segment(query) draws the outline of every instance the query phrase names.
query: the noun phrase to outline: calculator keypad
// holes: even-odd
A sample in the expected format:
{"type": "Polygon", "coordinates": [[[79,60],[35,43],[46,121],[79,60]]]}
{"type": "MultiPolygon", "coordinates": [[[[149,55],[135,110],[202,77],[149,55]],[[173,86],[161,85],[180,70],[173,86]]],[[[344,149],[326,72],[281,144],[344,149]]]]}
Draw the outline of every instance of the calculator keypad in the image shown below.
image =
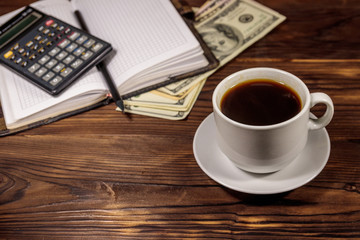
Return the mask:
{"type": "Polygon", "coordinates": [[[79,30],[50,17],[49,17],[36,29],[29,33],[26,40],[22,39],[17,43],[13,44],[9,50],[3,54],[3,58],[11,64],[21,67],[24,71],[25,75],[30,75],[38,80],[38,84],[40,80],[50,85],[52,89],[64,81],[73,73],[78,69],[86,66],[94,55],[104,47],[103,43],[94,37],[79,30]]]}

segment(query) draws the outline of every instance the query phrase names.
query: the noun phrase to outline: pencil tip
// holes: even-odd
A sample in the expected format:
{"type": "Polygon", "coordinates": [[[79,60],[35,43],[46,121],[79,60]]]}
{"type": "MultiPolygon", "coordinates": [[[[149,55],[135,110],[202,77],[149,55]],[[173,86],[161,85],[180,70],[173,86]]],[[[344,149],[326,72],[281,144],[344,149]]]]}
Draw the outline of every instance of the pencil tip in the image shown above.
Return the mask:
{"type": "Polygon", "coordinates": [[[122,99],[120,99],[116,101],[116,104],[124,114],[125,110],[124,104],[122,99]]]}

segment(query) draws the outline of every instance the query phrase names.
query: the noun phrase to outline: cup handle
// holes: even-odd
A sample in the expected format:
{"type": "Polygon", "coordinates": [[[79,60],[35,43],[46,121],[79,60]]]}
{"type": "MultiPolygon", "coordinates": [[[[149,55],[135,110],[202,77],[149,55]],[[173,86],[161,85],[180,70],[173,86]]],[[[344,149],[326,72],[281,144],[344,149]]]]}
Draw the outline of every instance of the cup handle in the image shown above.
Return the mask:
{"type": "Polygon", "coordinates": [[[331,99],[327,94],[317,92],[319,93],[311,93],[311,97],[310,108],[316,105],[317,104],[321,103],[326,105],[326,112],[320,118],[316,119],[310,118],[308,124],[309,129],[312,130],[320,129],[328,125],[330,122],[333,116],[334,112],[334,108],[333,103],[331,99]]]}

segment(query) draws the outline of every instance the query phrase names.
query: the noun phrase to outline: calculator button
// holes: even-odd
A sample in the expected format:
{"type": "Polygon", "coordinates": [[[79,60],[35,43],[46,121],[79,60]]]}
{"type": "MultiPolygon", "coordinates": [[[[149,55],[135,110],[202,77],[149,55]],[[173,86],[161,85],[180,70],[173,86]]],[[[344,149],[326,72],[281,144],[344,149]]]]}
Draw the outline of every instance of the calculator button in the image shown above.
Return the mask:
{"type": "Polygon", "coordinates": [[[42,32],[43,31],[45,27],[44,26],[40,26],[38,29],[39,32],[42,32]]]}
{"type": "Polygon", "coordinates": [[[35,74],[36,75],[39,77],[40,77],[46,73],[47,71],[48,70],[44,67],[40,68],[35,74]]]}
{"type": "Polygon", "coordinates": [[[20,56],[19,58],[15,60],[16,65],[17,64],[20,64],[22,62],[22,58],[20,56]]]}
{"type": "Polygon", "coordinates": [[[53,28],[57,28],[58,24],[54,22],[55,23],[51,24],[52,29],[53,28]]]}
{"type": "Polygon", "coordinates": [[[88,37],[84,35],[83,35],[77,39],[76,42],[79,44],[81,44],[88,39],[88,37]]]}
{"type": "Polygon", "coordinates": [[[44,75],[42,79],[47,82],[56,75],[54,74],[56,73],[54,73],[50,71],[48,73],[44,75]]]}
{"type": "Polygon", "coordinates": [[[94,46],[93,46],[92,50],[95,52],[99,51],[103,46],[101,43],[98,43],[94,46]]]}
{"type": "Polygon", "coordinates": [[[85,60],[89,59],[93,54],[93,52],[89,51],[88,51],[80,57],[84,60],[85,60]]]}
{"type": "Polygon", "coordinates": [[[78,56],[84,52],[85,50],[85,48],[81,47],[78,48],[72,53],[77,56],[78,56]]]}
{"type": "Polygon", "coordinates": [[[21,65],[22,67],[26,67],[28,64],[28,62],[26,61],[22,62],[21,65]]]}
{"type": "Polygon", "coordinates": [[[15,50],[14,51],[18,50],[20,46],[19,43],[18,43],[14,45],[11,50],[15,50]]]}
{"type": "Polygon", "coordinates": [[[28,59],[30,60],[34,60],[37,56],[34,52],[28,59]]]}
{"type": "Polygon", "coordinates": [[[39,41],[43,38],[42,37],[41,35],[36,35],[34,38],[34,40],[39,41]]]}
{"type": "Polygon", "coordinates": [[[72,71],[73,70],[69,67],[62,69],[60,75],[64,77],[68,76],[72,71]]]}
{"type": "Polygon", "coordinates": [[[50,41],[46,43],[46,46],[50,47],[51,45],[52,47],[53,43],[54,42],[50,41]]]}
{"type": "Polygon", "coordinates": [[[23,54],[25,51],[25,49],[23,48],[21,48],[17,51],[21,54],[23,54]]]}
{"type": "Polygon", "coordinates": [[[61,82],[62,78],[59,76],[57,76],[49,82],[50,84],[54,86],[61,82]]]}
{"type": "Polygon", "coordinates": [[[45,29],[41,32],[45,35],[46,35],[51,31],[47,28],[45,29]]]}
{"type": "Polygon", "coordinates": [[[39,47],[39,45],[38,44],[34,44],[31,49],[33,50],[37,50],[39,47]]]}
{"type": "Polygon", "coordinates": [[[75,69],[76,68],[80,66],[83,62],[81,59],[77,59],[74,63],[71,64],[71,67],[75,69]]]}
{"type": "Polygon", "coordinates": [[[55,32],[51,32],[47,35],[50,37],[54,37],[55,36],[55,32]]]}
{"type": "Polygon", "coordinates": [[[66,28],[64,32],[65,34],[69,34],[71,31],[71,29],[70,28],[66,28]]]}
{"type": "Polygon", "coordinates": [[[44,65],[50,58],[50,56],[46,55],[42,57],[38,62],[39,64],[44,65]]]}
{"type": "Polygon", "coordinates": [[[56,59],[61,60],[67,56],[69,54],[67,52],[63,51],[59,53],[56,57],[56,59]]]}
{"type": "Polygon", "coordinates": [[[40,54],[44,52],[46,50],[42,47],[38,50],[38,54],[39,52],[40,54]]]}
{"type": "Polygon", "coordinates": [[[11,50],[9,51],[8,52],[4,54],[4,58],[6,59],[10,58],[13,54],[13,52],[11,50]]]}
{"type": "Polygon", "coordinates": [[[44,44],[47,43],[48,39],[49,38],[44,38],[39,41],[40,44],[44,44]]]}
{"type": "Polygon", "coordinates": [[[54,56],[61,50],[57,47],[56,47],[52,49],[49,53],[50,56],[54,56]]]}
{"type": "Polygon", "coordinates": [[[46,65],[46,67],[50,69],[51,68],[55,66],[57,62],[57,60],[53,59],[49,61],[46,65]]]}
{"type": "Polygon", "coordinates": [[[32,51],[29,50],[25,51],[22,55],[22,56],[27,57],[30,55],[31,52],[32,51]]]}
{"type": "Polygon", "coordinates": [[[67,37],[73,41],[75,41],[80,35],[80,33],[76,32],[74,32],[72,33],[67,37]]]}
{"type": "Polygon", "coordinates": [[[39,70],[40,66],[38,63],[33,64],[30,68],[29,66],[28,70],[29,72],[34,73],[38,68],[39,70]]]}
{"type": "Polygon", "coordinates": [[[34,41],[29,41],[28,44],[27,42],[25,46],[30,48],[34,43],[32,42],[34,41]]]}
{"type": "Polygon", "coordinates": [[[53,24],[54,22],[54,20],[52,19],[50,19],[46,21],[45,24],[47,26],[49,26],[53,24]]]}
{"type": "Polygon", "coordinates": [[[59,43],[57,45],[62,48],[65,48],[70,42],[70,40],[66,39],[63,40],[59,43]]]}
{"type": "Polygon", "coordinates": [[[78,45],[75,43],[73,43],[69,45],[66,49],[69,53],[70,52],[74,51],[74,49],[76,49],[78,45]]]}
{"type": "Polygon", "coordinates": [[[85,46],[87,48],[91,47],[95,42],[95,40],[91,39],[87,40],[86,42],[84,42],[83,46],[85,46]]]}
{"type": "Polygon", "coordinates": [[[58,72],[60,72],[63,68],[64,70],[65,65],[61,63],[60,63],[54,67],[53,70],[53,71],[58,72]]]}
{"type": "Polygon", "coordinates": [[[53,72],[49,71],[49,72],[45,74],[42,78],[44,81],[48,82],[51,78],[55,76],[55,74],[53,72]]]}
{"type": "Polygon", "coordinates": [[[63,61],[65,64],[69,64],[76,58],[72,55],[70,55],[66,57],[63,61]]]}
{"type": "Polygon", "coordinates": [[[63,31],[65,27],[61,25],[57,27],[56,30],[59,31],[63,31]]]}

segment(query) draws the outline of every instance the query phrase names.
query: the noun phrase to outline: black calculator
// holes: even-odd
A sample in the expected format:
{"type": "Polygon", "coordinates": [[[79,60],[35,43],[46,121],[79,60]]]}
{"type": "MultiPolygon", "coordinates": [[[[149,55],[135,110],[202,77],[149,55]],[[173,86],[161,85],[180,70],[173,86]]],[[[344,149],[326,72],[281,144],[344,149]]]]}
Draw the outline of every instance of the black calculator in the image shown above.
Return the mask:
{"type": "Polygon", "coordinates": [[[52,95],[57,95],[84,73],[102,60],[112,49],[111,45],[104,41],[56,18],[45,14],[33,8],[28,6],[21,12],[0,27],[0,61],[14,71],[52,95]]]}

